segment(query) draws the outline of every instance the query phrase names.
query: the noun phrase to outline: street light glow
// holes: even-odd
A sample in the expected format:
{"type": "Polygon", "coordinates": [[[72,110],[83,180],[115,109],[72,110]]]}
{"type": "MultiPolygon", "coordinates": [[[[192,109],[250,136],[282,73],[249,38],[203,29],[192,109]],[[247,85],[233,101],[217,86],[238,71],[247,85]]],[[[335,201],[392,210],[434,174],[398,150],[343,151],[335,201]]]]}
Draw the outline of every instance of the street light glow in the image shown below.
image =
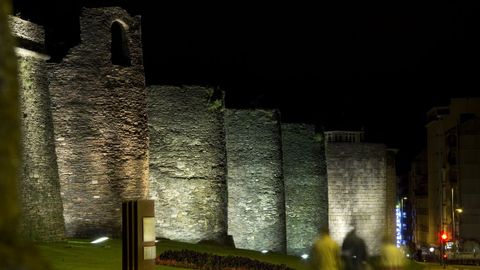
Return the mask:
{"type": "Polygon", "coordinates": [[[458,208],[454,210],[456,210],[456,212],[461,213],[463,212],[463,209],[462,208],[458,208]]]}
{"type": "Polygon", "coordinates": [[[310,256],[307,254],[302,254],[301,257],[302,259],[306,259],[310,256]]]}

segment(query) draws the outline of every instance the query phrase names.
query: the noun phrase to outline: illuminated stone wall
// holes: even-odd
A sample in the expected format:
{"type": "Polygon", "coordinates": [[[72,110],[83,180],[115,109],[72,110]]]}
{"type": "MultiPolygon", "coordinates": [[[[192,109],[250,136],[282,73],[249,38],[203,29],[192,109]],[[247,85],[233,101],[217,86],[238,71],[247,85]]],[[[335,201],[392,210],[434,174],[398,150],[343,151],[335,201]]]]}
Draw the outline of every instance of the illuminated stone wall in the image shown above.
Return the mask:
{"type": "Polygon", "coordinates": [[[19,184],[22,213],[20,227],[20,232],[23,238],[34,241],[57,241],[63,239],[65,235],[62,202],[60,194],[60,188],[57,164],[56,160],[50,99],[48,88],[46,62],[47,57],[32,50],[39,49],[43,46],[44,34],[43,28],[30,22],[14,17],[10,17],[10,23],[14,35],[17,39],[17,44],[23,47],[17,48],[20,90],[22,145],[22,163],[21,180],[19,184]]]}
{"type": "Polygon", "coordinates": [[[323,137],[321,134],[315,134],[315,127],[312,125],[300,124],[282,124],[283,169],[285,186],[286,214],[287,253],[293,255],[300,255],[309,252],[314,241],[319,231],[322,226],[328,226],[328,208],[326,167],[323,137]]]}
{"type": "Polygon", "coordinates": [[[56,147],[67,236],[94,236],[102,234],[118,236],[121,231],[121,204],[123,200],[146,198],[148,185],[148,130],[146,118],[146,104],[140,26],[140,17],[131,17],[124,9],[112,8],[83,9],[80,19],[81,33],[81,43],[71,49],[61,62],[50,66],[50,87],[55,134],[56,147]],[[122,25],[125,41],[122,45],[129,59],[130,64],[120,65],[112,64],[111,55],[111,27],[118,24],[122,25]]]}
{"type": "Polygon", "coordinates": [[[236,247],[255,250],[269,250],[284,252],[286,247],[284,186],[282,172],[282,158],[279,116],[276,111],[250,110],[232,110],[228,109],[225,118],[227,137],[228,191],[228,226],[229,234],[233,236],[236,247]]]}
{"type": "Polygon", "coordinates": [[[224,241],[227,233],[227,201],[225,137],[222,102],[220,97],[216,99],[213,89],[198,87],[149,86],[147,90],[150,139],[150,197],[155,200],[156,228],[157,237],[193,243],[204,240],[224,241]]]}
{"type": "Polygon", "coordinates": [[[385,217],[386,213],[386,151],[385,146],[381,144],[359,143],[342,143],[328,142],[326,148],[329,207],[329,225],[333,239],[341,244],[351,225],[355,225],[358,235],[364,239],[368,247],[370,254],[378,254],[382,238],[385,233],[386,227],[385,217]]]}
{"type": "Polygon", "coordinates": [[[397,191],[396,187],[397,183],[396,174],[396,162],[395,158],[397,150],[392,149],[387,149],[386,156],[386,180],[387,178],[386,186],[386,234],[392,239],[396,239],[396,211],[397,191]]]}

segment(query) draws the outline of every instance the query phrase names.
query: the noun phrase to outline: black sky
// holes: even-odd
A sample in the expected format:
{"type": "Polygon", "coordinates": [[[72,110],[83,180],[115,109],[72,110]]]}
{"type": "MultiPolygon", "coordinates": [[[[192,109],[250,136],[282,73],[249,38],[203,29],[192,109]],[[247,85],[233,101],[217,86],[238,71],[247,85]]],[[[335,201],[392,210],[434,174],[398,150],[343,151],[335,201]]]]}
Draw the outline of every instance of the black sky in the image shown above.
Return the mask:
{"type": "Polygon", "coordinates": [[[22,16],[44,24],[47,29],[47,45],[49,52],[58,58],[70,47],[79,42],[78,13],[81,7],[120,5],[131,12],[142,16],[144,57],[147,84],[198,84],[218,87],[226,91],[226,102],[228,107],[247,107],[280,108],[284,121],[308,122],[327,129],[364,128],[370,141],[385,142],[388,146],[400,149],[400,160],[402,164],[421,149],[425,141],[424,128],[426,111],[432,106],[448,104],[448,97],[478,96],[479,83],[480,41],[478,7],[459,1],[438,1],[434,3],[390,4],[377,5],[361,3],[351,4],[344,2],[337,4],[278,4],[269,6],[249,5],[210,6],[185,4],[175,7],[159,4],[151,0],[129,1],[70,1],[52,0],[40,3],[34,0],[15,0],[15,10],[22,16]]]}

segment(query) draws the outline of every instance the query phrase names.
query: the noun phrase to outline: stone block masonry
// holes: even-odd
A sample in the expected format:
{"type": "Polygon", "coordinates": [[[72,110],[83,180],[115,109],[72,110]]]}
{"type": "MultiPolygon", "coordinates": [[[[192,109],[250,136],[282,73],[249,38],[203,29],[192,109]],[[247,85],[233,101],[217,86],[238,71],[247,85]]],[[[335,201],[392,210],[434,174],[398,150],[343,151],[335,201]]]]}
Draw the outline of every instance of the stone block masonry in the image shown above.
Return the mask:
{"type": "Polygon", "coordinates": [[[214,89],[195,86],[176,87],[170,86],[151,86],[147,88],[150,140],[150,197],[155,200],[156,230],[157,237],[193,243],[203,240],[212,240],[222,242],[226,239],[227,231],[227,196],[225,139],[222,98],[215,99],[214,89]]]}
{"type": "Polygon", "coordinates": [[[308,254],[314,241],[318,234],[320,228],[324,226],[328,226],[328,196],[326,171],[325,150],[322,134],[315,134],[315,128],[313,125],[288,123],[282,125],[283,172],[284,174],[286,207],[286,221],[287,253],[291,255],[297,255],[308,254]]]}
{"type": "Polygon", "coordinates": [[[70,51],[60,63],[51,63],[49,76],[56,146],[67,236],[72,237],[91,237],[101,235],[119,236],[121,231],[121,202],[125,200],[146,198],[148,185],[148,134],[144,72],[143,73],[140,21],[140,17],[132,17],[121,8],[105,8],[83,9],[80,19],[81,33],[81,43],[70,51]],[[119,61],[113,57],[118,54],[123,61],[119,61]]]}
{"type": "Polygon", "coordinates": [[[229,234],[233,236],[236,247],[255,250],[270,250],[280,252],[285,252],[286,245],[285,226],[285,202],[282,169],[282,157],[279,115],[276,111],[252,110],[237,110],[227,109],[225,117],[225,122],[227,133],[228,194],[228,226],[229,234]]]}
{"type": "Polygon", "coordinates": [[[50,97],[48,89],[46,62],[46,56],[31,50],[33,48],[39,49],[43,47],[44,37],[44,32],[42,27],[16,17],[10,17],[10,24],[18,45],[31,45],[27,47],[17,47],[19,83],[20,87],[19,91],[21,110],[21,126],[22,162],[21,179],[19,185],[19,190],[22,213],[19,231],[24,239],[32,241],[59,241],[65,237],[62,199],[61,201],[59,178],[56,159],[50,97]]]}
{"type": "Polygon", "coordinates": [[[383,236],[386,232],[386,223],[385,219],[386,211],[386,150],[384,145],[367,143],[337,143],[329,142],[326,146],[326,152],[328,183],[329,225],[333,239],[341,243],[353,224],[357,230],[358,235],[365,240],[370,254],[378,254],[383,236]]]}
{"type": "Polygon", "coordinates": [[[393,149],[387,149],[386,156],[386,192],[386,235],[392,239],[396,239],[396,211],[397,191],[396,184],[397,186],[396,171],[396,166],[395,157],[397,150],[393,149]]]}

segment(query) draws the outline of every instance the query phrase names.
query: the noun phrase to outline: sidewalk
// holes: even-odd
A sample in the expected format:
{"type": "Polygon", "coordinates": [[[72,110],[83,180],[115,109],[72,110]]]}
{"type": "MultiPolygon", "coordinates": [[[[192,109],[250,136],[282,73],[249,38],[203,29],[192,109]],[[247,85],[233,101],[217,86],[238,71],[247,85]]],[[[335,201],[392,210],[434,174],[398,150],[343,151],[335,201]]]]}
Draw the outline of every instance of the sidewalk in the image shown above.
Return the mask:
{"type": "Polygon", "coordinates": [[[420,263],[420,264],[425,266],[424,270],[425,269],[431,270],[429,269],[436,270],[446,269],[451,270],[467,270],[476,269],[480,270],[480,266],[464,265],[447,265],[446,268],[443,268],[443,266],[437,263],[420,263]]]}

